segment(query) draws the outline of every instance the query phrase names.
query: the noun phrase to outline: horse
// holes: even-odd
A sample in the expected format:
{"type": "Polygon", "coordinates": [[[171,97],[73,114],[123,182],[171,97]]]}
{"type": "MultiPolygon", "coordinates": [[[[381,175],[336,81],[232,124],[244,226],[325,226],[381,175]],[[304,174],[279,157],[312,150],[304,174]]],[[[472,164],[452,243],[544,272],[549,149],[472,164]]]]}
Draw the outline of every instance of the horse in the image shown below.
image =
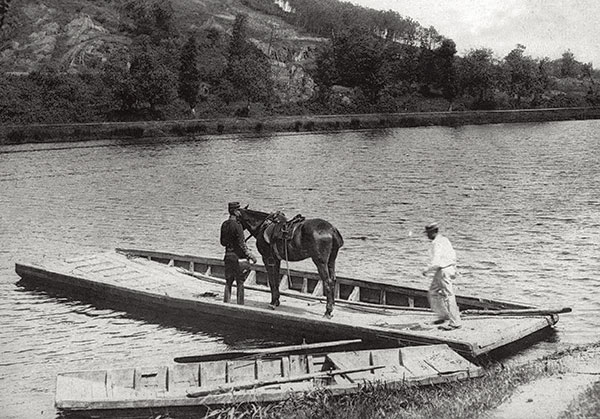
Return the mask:
{"type": "Polygon", "coordinates": [[[240,208],[240,220],[244,228],[255,238],[258,251],[261,255],[266,268],[271,297],[270,307],[274,309],[280,305],[280,296],[279,287],[281,279],[280,270],[281,260],[292,261],[299,261],[311,258],[317,268],[327,302],[326,306],[325,317],[331,318],[334,304],[335,274],[335,264],[339,249],[343,246],[343,239],[341,234],[332,224],[325,220],[316,218],[307,220],[298,215],[288,222],[282,212],[267,213],[246,208],[240,208]]]}

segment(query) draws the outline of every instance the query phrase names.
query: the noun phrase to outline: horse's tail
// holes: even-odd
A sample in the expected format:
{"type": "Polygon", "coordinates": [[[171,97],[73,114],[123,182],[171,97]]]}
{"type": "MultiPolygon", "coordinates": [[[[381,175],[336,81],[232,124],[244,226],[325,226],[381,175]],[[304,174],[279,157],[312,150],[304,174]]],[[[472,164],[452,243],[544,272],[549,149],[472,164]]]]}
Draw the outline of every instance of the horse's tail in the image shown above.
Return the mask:
{"type": "Polygon", "coordinates": [[[334,232],[336,237],[336,239],[338,242],[338,248],[340,248],[344,245],[344,241],[342,236],[338,229],[334,227],[333,228],[334,232]]]}

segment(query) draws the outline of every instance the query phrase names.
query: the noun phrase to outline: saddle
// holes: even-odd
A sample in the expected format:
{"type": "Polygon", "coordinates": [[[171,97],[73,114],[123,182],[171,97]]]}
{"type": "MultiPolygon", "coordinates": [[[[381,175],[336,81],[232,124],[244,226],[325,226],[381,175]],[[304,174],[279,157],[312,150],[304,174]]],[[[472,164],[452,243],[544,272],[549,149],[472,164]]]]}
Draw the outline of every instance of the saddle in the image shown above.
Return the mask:
{"type": "Polygon", "coordinates": [[[302,215],[298,214],[289,220],[286,219],[283,213],[278,212],[271,223],[266,227],[263,233],[263,238],[271,247],[272,251],[279,259],[283,260],[280,253],[280,247],[282,244],[284,247],[286,242],[292,239],[296,230],[306,218],[302,215]]]}

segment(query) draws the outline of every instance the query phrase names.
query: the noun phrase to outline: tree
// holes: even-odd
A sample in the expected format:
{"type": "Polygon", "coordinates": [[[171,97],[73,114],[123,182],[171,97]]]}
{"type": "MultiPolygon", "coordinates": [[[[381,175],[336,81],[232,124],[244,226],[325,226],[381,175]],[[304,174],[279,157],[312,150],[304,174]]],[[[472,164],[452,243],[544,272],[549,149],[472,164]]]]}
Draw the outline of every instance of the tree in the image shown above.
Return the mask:
{"type": "Polygon", "coordinates": [[[495,106],[494,99],[494,90],[497,84],[497,70],[493,56],[493,52],[489,49],[482,48],[480,49],[472,50],[462,59],[458,61],[456,67],[459,91],[472,96],[475,100],[473,106],[476,108],[492,108],[495,106]]]}
{"type": "Polygon", "coordinates": [[[6,15],[9,9],[9,6],[10,0],[0,0],[0,29],[2,29],[4,22],[5,15],[6,15]]]}
{"type": "Polygon", "coordinates": [[[571,77],[577,77],[579,74],[579,63],[575,60],[574,55],[570,50],[566,50],[562,55],[560,62],[560,74],[562,78],[571,77]]]}
{"type": "Polygon", "coordinates": [[[228,62],[228,46],[226,37],[217,28],[210,28],[205,31],[200,39],[198,50],[198,68],[200,80],[214,85],[218,84],[223,80],[225,71],[226,71],[228,62]]]}
{"type": "Polygon", "coordinates": [[[200,73],[198,67],[198,49],[195,36],[191,35],[183,46],[180,60],[179,83],[179,95],[190,107],[192,113],[194,114],[196,105],[198,100],[198,96],[200,85],[200,73]]]}
{"type": "Polygon", "coordinates": [[[226,72],[226,78],[234,89],[240,93],[249,105],[251,101],[256,101],[267,102],[273,97],[273,81],[271,75],[271,70],[269,60],[259,49],[255,47],[247,40],[246,29],[246,23],[247,19],[246,15],[241,14],[236,17],[234,24],[232,36],[229,47],[229,55],[226,72]]]}
{"type": "Polygon", "coordinates": [[[236,16],[233,27],[231,40],[229,47],[229,62],[231,63],[247,54],[249,48],[247,36],[247,16],[244,14],[240,14],[236,16]]]}
{"type": "Polygon", "coordinates": [[[151,44],[147,38],[140,38],[140,41],[133,46],[129,61],[120,65],[116,63],[108,65],[105,71],[107,85],[112,87],[113,94],[120,103],[122,110],[135,111],[149,108],[154,113],[158,105],[166,105],[176,97],[177,76],[171,71],[171,66],[166,64],[166,52],[151,44]]]}
{"type": "Polygon", "coordinates": [[[135,35],[146,35],[151,37],[152,41],[156,43],[165,38],[169,37],[173,30],[172,18],[174,12],[170,0],[127,0],[122,5],[120,11],[120,20],[121,30],[128,31],[135,35]]]}
{"type": "Polygon", "coordinates": [[[139,50],[134,53],[131,62],[130,73],[136,104],[140,108],[149,107],[152,111],[156,111],[156,106],[167,104],[176,97],[176,88],[177,78],[168,66],[161,62],[160,53],[154,48],[146,43],[141,46],[139,50]]]}
{"type": "Polygon", "coordinates": [[[233,61],[230,68],[231,72],[229,80],[233,86],[243,97],[248,103],[253,102],[260,102],[267,103],[271,98],[273,94],[273,82],[271,76],[270,64],[264,55],[260,53],[248,54],[240,58],[233,61]]]}
{"type": "Polygon", "coordinates": [[[371,102],[375,101],[379,92],[385,83],[380,70],[381,70],[383,63],[384,40],[363,29],[352,28],[348,30],[344,31],[334,38],[333,43],[333,53],[340,84],[349,87],[359,87],[371,102]]]}
{"type": "Polygon", "coordinates": [[[384,78],[386,85],[393,85],[404,84],[409,85],[418,81],[419,77],[419,49],[416,47],[396,42],[386,42],[382,53],[383,57],[382,65],[380,72],[384,78]]]}
{"type": "Polygon", "coordinates": [[[328,43],[321,47],[317,53],[315,59],[315,66],[311,73],[312,76],[315,83],[318,87],[319,99],[327,100],[331,91],[331,87],[337,83],[339,79],[339,75],[337,71],[333,49],[331,43],[328,43]]]}
{"type": "Polygon", "coordinates": [[[452,103],[457,93],[457,80],[455,68],[455,64],[456,44],[450,39],[444,39],[439,47],[434,51],[436,59],[438,78],[436,85],[441,88],[444,98],[450,102],[450,110],[452,107],[452,103]]]}
{"type": "Polygon", "coordinates": [[[516,109],[521,107],[522,98],[527,97],[534,96],[543,90],[543,82],[539,64],[530,57],[523,55],[526,47],[520,44],[504,58],[503,68],[504,72],[504,87],[506,91],[513,100],[513,105],[516,109]]]}

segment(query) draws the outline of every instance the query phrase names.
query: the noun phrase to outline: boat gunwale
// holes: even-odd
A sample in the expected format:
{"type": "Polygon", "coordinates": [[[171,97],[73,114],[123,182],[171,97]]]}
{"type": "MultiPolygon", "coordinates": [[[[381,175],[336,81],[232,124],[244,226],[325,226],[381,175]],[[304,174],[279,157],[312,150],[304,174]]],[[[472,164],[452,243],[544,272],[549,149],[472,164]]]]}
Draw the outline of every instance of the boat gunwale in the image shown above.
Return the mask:
{"type": "MultiPolygon", "coordinates": [[[[171,252],[124,248],[115,248],[116,252],[128,256],[142,257],[164,259],[168,259],[187,262],[191,262],[224,267],[224,263],[222,259],[194,255],[180,254],[171,252]]],[[[427,295],[427,290],[418,288],[399,285],[384,282],[340,276],[336,276],[336,281],[341,284],[357,286],[373,290],[394,292],[411,297],[423,297],[427,295]]],[[[532,309],[537,307],[525,303],[493,299],[485,297],[460,295],[456,295],[457,303],[473,305],[484,308],[487,306],[502,306],[507,308],[522,309],[532,309]]],[[[315,272],[289,269],[290,276],[303,277],[319,281],[321,277],[315,272]]],[[[267,271],[263,265],[257,264],[252,264],[249,269],[266,273],[267,271]]],[[[370,303],[378,306],[381,303],[370,303]]],[[[405,307],[401,305],[396,305],[399,307],[405,307]]],[[[287,268],[284,273],[287,275],[287,268]]],[[[282,274],[285,271],[281,269],[282,274]]]]}

